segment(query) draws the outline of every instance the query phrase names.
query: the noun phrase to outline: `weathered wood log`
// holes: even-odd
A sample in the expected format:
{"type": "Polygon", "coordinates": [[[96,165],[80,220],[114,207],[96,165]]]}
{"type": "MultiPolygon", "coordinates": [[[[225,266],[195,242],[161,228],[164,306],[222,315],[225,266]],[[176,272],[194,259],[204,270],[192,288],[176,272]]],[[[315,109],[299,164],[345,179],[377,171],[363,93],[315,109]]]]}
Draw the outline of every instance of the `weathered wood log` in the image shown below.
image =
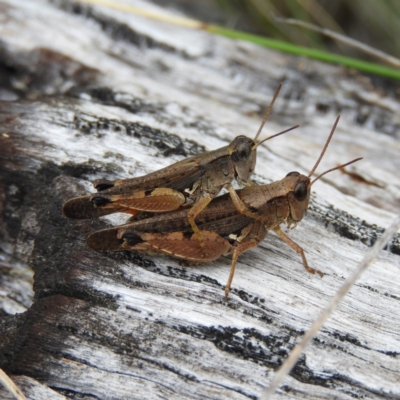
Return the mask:
{"type": "MultiPolygon", "coordinates": [[[[378,236],[398,212],[400,201],[400,137],[398,83],[378,80],[342,68],[282,54],[252,45],[104,9],[63,1],[12,2],[2,1],[0,119],[1,232],[1,292],[0,365],[30,398],[169,399],[195,398],[232,399],[257,398],[271,379],[271,375],[378,236]],[[90,182],[97,178],[123,178],[146,174],[185,157],[225,145],[238,134],[253,136],[275,89],[280,80],[286,81],[265,131],[272,133],[300,122],[302,128],[259,149],[256,182],[270,182],[282,178],[290,171],[308,172],[318,156],[338,112],[343,117],[319,171],[360,156],[365,160],[348,168],[347,173],[331,173],[316,184],[308,216],[288,235],[305,249],[310,265],[326,273],[323,279],[305,272],[301,258],[271,233],[260,246],[240,257],[229,301],[223,302],[223,291],[229,272],[230,258],[222,258],[209,265],[182,267],[174,260],[131,253],[96,253],[85,246],[85,238],[94,230],[124,222],[126,216],[120,214],[95,220],[69,221],[61,215],[61,206],[67,199],[93,191],[90,182]],[[33,292],[29,287],[34,270],[33,292]]],[[[396,236],[320,332],[276,398],[400,398],[400,306],[399,271],[400,238],[396,236]]],[[[143,7],[155,8],[150,2],[139,2],[143,7]]],[[[0,398],[10,396],[0,388],[0,398]]]]}

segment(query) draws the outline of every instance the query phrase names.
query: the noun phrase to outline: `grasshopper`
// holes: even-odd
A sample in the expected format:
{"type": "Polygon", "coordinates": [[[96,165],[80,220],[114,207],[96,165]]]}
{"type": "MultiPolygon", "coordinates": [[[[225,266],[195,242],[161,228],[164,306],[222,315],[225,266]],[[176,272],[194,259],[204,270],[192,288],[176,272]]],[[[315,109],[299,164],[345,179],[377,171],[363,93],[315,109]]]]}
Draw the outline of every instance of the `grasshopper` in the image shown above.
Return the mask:
{"type": "Polygon", "coordinates": [[[202,236],[195,222],[196,216],[216,197],[223,187],[228,187],[235,178],[240,185],[248,185],[252,183],[250,179],[256,165],[256,151],[258,146],[265,141],[282,134],[297,127],[297,126],[269,137],[257,143],[258,138],[281,88],[282,82],[277,89],[254,139],[243,136],[238,136],[227,146],[189,158],[157,171],[144,176],[124,180],[110,181],[103,179],[95,180],[93,184],[99,193],[71,199],[63,205],[63,213],[66,217],[76,219],[84,219],[93,218],[117,212],[124,212],[135,215],[139,212],[146,214],[151,213],[164,213],[192,206],[187,213],[188,220],[200,243],[202,243],[202,236]]]}
{"type": "Polygon", "coordinates": [[[145,219],[131,223],[94,232],[87,238],[87,244],[90,248],[101,251],[111,251],[134,250],[149,253],[168,255],[191,262],[201,263],[212,261],[223,255],[233,254],[229,278],[225,290],[225,299],[227,299],[234,274],[236,263],[240,254],[255,247],[266,237],[268,230],[272,230],[286,243],[301,256],[306,270],[313,274],[317,273],[322,277],[322,273],[309,266],[303,249],[281,230],[280,225],[287,222],[289,229],[301,221],[307,210],[310,198],[311,186],[327,173],[344,167],[361,159],[361,157],[350,162],[324,172],[311,181],[311,177],[318,166],[327,148],[338,123],[339,116],[334,125],[320,156],[308,176],[295,172],[290,172],[281,180],[265,185],[247,187],[236,192],[232,187],[230,192],[215,199],[197,216],[197,224],[200,230],[205,244],[204,249],[199,243],[188,221],[188,210],[182,210],[145,219]]]}

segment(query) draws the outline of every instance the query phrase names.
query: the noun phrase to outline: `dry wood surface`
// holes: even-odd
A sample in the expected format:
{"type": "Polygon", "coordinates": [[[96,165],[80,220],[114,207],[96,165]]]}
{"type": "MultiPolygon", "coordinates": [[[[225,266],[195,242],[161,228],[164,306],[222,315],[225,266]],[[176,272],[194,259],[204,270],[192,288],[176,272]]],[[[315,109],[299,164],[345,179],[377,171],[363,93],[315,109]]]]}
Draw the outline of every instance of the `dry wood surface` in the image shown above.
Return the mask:
{"type": "MultiPolygon", "coordinates": [[[[400,86],[397,82],[371,77],[340,67],[291,56],[243,42],[235,41],[113,10],[65,1],[25,1],[1,0],[0,7],[0,365],[30,399],[257,399],[294,345],[400,209],[400,86]],[[97,253],[85,247],[85,239],[92,231],[125,222],[127,215],[119,214],[94,220],[66,220],[60,206],[71,197],[94,192],[91,182],[98,178],[116,179],[143,175],[195,154],[223,146],[238,135],[254,136],[279,81],[285,82],[262,137],[300,123],[301,128],[259,147],[255,182],[268,183],[282,178],[290,171],[308,173],[316,160],[338,113],[342,119],[318,172],[362,156],[365,160],[326,176],[315,184],[308,214],[288,235],[304,248],[310,265],[326,274],[323,278],[306,273],[300,257],[274,234],[270,232],[260,246],[240,256],[228,303],[223,301],[223,290],[229,274],[230,260],[227,256],[205,266],[181,266],[176,260],[133,253],[97,253]]],[[[398,233],[354,288],[310,346],[275,397],[285,399],[400,399],[400,237],[398,233]]],[[[134,1],[141,8],[165,12],[149,1],[134,1]]],[[[0,399],[12,397],[0,387],[0,399]]]]}

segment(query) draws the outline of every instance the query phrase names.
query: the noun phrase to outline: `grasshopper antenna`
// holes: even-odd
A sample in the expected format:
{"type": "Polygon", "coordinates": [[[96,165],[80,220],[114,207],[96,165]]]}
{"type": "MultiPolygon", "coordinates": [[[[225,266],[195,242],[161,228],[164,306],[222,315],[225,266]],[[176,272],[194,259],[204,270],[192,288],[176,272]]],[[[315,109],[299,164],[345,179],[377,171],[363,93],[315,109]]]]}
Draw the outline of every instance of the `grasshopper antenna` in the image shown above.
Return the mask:
{"type": "Polygon", "coordinates": [[[260,142],[256,144],[253,148],[256,148],[263,143],[268,140],[274,138],[290,131],[295,129],[299,127],[301,125],[297,125],[290,128],[273,135],[268,137],[264,139],[260,142]]]}
{"type": "Polygon", "coordinates": [[[330,134],[322,151],[316,163],[311,171],[308,176],[310,178],[313,174],[317,168],[320,162],[323,157],[330,142],[340,118],[340,116],[339,114],[333,126],[330,134]]]}
{"type": "Polygon", "coordinates": [[[343,168],[358,161],[364,159],[361,157],[356,159],[355,159],[342,165],[338,166],[334,168],[332,168],[324,172],[315,178],[311,183],[311,185],[313,184],[319,179],[323,176],[330,172],[335,171],[335,170],[343,168]]]}
{"type": "Polygon", "coordinates": [[[280,82],[276,91],[275,90],[274,96],[265,114],[261,124],[253,140],[256,142],[269,116],[275,101],[278,96],[280,91],[283,84],[283,82],[280,82]]]}

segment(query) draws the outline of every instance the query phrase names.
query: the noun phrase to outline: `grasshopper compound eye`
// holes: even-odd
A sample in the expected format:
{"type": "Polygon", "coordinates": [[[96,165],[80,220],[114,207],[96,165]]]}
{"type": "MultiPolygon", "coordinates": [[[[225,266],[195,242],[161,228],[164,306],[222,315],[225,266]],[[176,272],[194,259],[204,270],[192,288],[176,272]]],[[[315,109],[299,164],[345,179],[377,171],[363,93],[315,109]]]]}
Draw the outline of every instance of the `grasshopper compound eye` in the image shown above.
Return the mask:
{"type": "Polygon", "coordinates": [[[304,201],[307,197],[307,192],[308,194],[307,187],[307,186],[305,182],[299,182],[296,186],[294,191],[294,195],[297,201],[302,202],[300,201],[304,201]]]}
{"type": "Polygon", "coordinates": [[[251,153],[254,141],[247,141],[247,142],[243,142],[239,143],[236,149],[236,153],[239,159],[240,160],[244,160],[248,159],[251,153]]]}

